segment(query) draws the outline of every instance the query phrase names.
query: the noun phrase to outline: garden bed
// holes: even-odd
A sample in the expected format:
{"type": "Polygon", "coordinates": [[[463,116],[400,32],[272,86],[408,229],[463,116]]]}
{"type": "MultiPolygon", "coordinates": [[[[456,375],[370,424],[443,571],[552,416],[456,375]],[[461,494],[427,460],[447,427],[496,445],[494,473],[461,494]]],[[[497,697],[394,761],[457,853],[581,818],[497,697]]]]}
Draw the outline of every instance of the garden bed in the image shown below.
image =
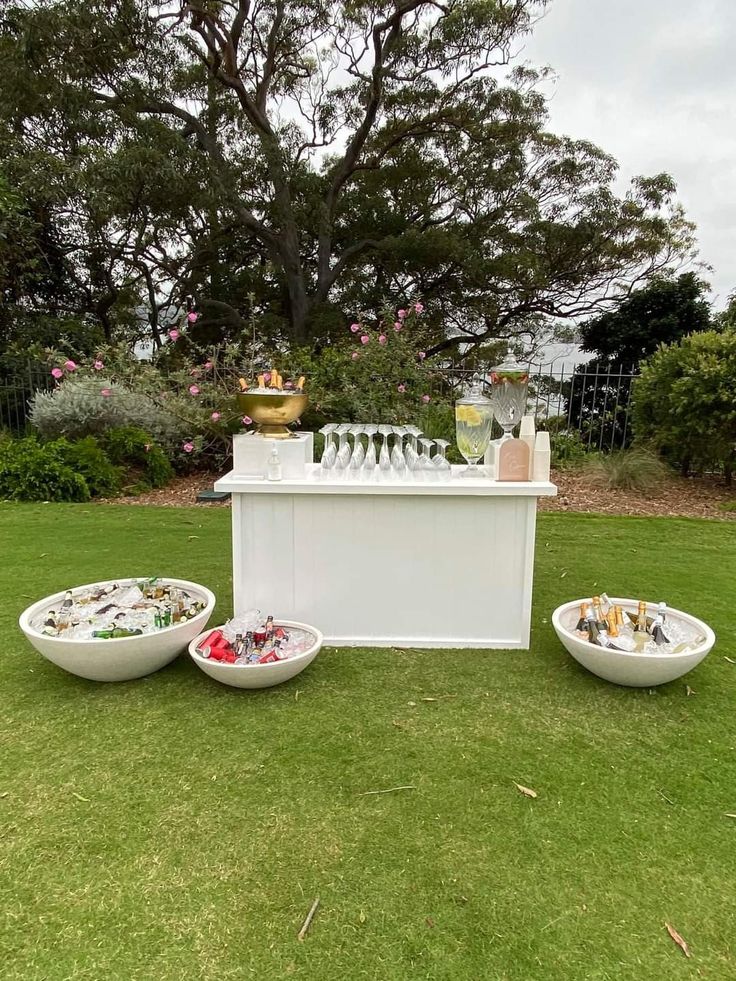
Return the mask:
{"type": "MultiPolygon", "coordinates": [[[[724,505],[736,503],[736,487],[728,488],[722,480],[714,478],[682,478],[674,475],[656,493],[648,494],[618,490],[605,490],[582,485],[578,475],[570,471],[553,471],[551,479],[559,488],[558,497],[541,499],[539,503],[540,510],[581,512],[649,516],[670,516],[712,518],[723,520],[734,520],[736,513],[724,510],[724,505]]],[[[219,475],[198,473],[176,478],[166,486],[137,496],[130,496],[100,501],[100,503],[119,503],[164,506],[189,506],[220,507],[230,502],[197,502],[197,494],[204,489],[209,490],[219,475]]]]}

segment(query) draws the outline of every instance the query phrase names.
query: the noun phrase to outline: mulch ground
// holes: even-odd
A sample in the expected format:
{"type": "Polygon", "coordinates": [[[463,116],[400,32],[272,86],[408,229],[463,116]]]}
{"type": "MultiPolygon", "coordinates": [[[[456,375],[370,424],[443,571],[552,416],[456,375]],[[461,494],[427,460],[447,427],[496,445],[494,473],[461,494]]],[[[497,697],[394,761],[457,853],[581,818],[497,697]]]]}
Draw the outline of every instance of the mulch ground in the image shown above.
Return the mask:
{"type": "MultiPolygon", "coordinates": [[[[723,509],[723,505],[736,505],[736,486],[730,488],[721,480],[714,478],[684,478],[673,476],[654,493],[647,495],[617,490],[604,490],[586,485],[574,472],[557,471],[552,473],[552,480],[558,487],[558,497],[539,499],[540,511],[566,511],[648,516],[680,516],[732,520],[736,519],[736,511],[730,512],[723,509]]],[[[122,503],[163,506],[177,506],[228,507],[230,502],[196,502],[197,494],[203,490],[211,490],[217,476],[210,474],[197,474],[177,478],[166,487],[133,497],[121,497],[102,503],[122,503]]]]}

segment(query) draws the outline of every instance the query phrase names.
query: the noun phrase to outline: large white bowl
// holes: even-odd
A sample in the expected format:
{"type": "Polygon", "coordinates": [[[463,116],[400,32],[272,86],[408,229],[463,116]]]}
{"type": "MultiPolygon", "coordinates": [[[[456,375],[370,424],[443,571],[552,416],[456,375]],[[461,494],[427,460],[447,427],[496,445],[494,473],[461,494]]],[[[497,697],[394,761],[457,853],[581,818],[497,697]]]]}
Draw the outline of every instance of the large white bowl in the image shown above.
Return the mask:
{"type": "MultiPolygon", "coordinates": [[[[216,599],[212,592],[199,584],[161,576],[163,582],[186,590],[206,602],[205,609],[192,619],[150,633],[132,637],[105,639],[79,639],[47,636],[30,625],[41,613],[54,608],[64,599],[65,591],[49,596],[27,608],[19,618],[20,628],[37,651],[50,661],[70,673],[91,680],[108,682],[132,680],[153,673],[169,663],[186,648],[190,640],[205,628],[214,608],[216,599]]],[[[142,576],[89,584],[73,588],[72,594],[119,583],[132,584],[148,577],[142,576]]]]}
{"type": "MultiPolygon", "coordinates": [[[[692,626],[704,640],[695,649],[676,654],[652,654],[609,650],[590,643],[575,633],[574,628],[579,618],[580,605],[587,599],[579,599],[560,606],[553,613],[552,621],[556,634],[567,650],[580,664],[599,677],[620,685],[639,687],[652,687],[680,678],[699,664],[710,651],[715,642],[715,634],[707,624],[684,612],[668,607],[667,618],[682,621],[692,626]]],[[[635,613],[638,609],[638,601],[630,599],[612,598],[611,602],[635,613]]],[[[656,608],[656,603],[648,604],[648,608],[656,608]]]]}
{"type": "Polygon", "coordinates": [[[195,663],[202,671],[217,681],[233,687],[254,689],[274,686],[289,680],[301,672],[312,662],[319,652],[323,643],[323,634],[315,628],[302,622],[277,619],[277,625],[300,629],[313,635],[314,642],[309,649],[298,655],[277,662],[260,665],[241,665],[225,663],[202,657],[196,650],[197,645],[212,631],[205,631],[189,643],[189,652],[195,663]]]}

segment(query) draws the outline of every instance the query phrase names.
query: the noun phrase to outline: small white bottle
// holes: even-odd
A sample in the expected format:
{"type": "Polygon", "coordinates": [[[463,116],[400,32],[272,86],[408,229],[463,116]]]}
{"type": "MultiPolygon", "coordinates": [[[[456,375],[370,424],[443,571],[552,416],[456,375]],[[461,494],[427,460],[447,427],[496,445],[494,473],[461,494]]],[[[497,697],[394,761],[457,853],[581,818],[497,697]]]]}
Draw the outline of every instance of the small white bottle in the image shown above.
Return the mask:
{"type": "Polygon", "coordinates": [[[277,443],[273,441],[270,454],[268,461],[268,480],[273,481],[280,481],[282,478],[282,470],[281,463],[278,451],[277,443]]]}
{"type": "Polygon", "coordinates": [[[533,476],[535,445],[535,421],[533,415],[525,415],[521,418],[519,437],[522,441],[526,443],[529,449],[529,473],[527,479],[532,480],[533,476]]]}
{"type": "Polygon", "coordinates": [[[549,433],[545,431],[536,433],[532,472],[532,480],[536,482],[545,482],[549,481],[550,473],[550,463],[551,457],[549,433]]]}

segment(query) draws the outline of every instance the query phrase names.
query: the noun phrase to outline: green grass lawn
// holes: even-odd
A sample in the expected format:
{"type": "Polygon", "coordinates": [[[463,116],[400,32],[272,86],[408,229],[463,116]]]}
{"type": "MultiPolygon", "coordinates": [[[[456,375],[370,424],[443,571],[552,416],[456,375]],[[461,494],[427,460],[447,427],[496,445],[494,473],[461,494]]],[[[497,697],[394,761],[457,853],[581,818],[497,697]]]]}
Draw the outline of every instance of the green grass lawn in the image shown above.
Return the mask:
{"type": "Polygon", "coordinates": [[[230,614],[229,511],[5,504],[0,505],[0,906],[2,979],[318,979],[448,979],[542,981],[736,978],[736,818],[736,759],[733,591],[736,574],[736,526],[715,522],[544,514],[539,519],[532,647],[529,652],[416,652],[326,649],[305,673],[282,687],[251,693],[228,689],[205,677],[186,657],[147,679],[119,685],[94,684],[65,674],[34,653],[17,629],[17,615],[31,601],[71,584],[157,572],[200,581],[218,593],[218,619],[230,614]],[[653,691],[617,688],[586,673],[560,648],[548,619],[554,606],[592,590],[660,598],[708,619],[719,637],[714,653],[688,678],[653,691]],[[666,920],[689,941],[693,957],[687,960],[665,932],[666,920]],[[296,935],[315,896],[322,902],[304,943],[296,935]],[[360,797],[361,792],[400,785],[417,789],[360,797]],[[537,790],[536,801],[521,796],[514,781],[537,790]]]}

